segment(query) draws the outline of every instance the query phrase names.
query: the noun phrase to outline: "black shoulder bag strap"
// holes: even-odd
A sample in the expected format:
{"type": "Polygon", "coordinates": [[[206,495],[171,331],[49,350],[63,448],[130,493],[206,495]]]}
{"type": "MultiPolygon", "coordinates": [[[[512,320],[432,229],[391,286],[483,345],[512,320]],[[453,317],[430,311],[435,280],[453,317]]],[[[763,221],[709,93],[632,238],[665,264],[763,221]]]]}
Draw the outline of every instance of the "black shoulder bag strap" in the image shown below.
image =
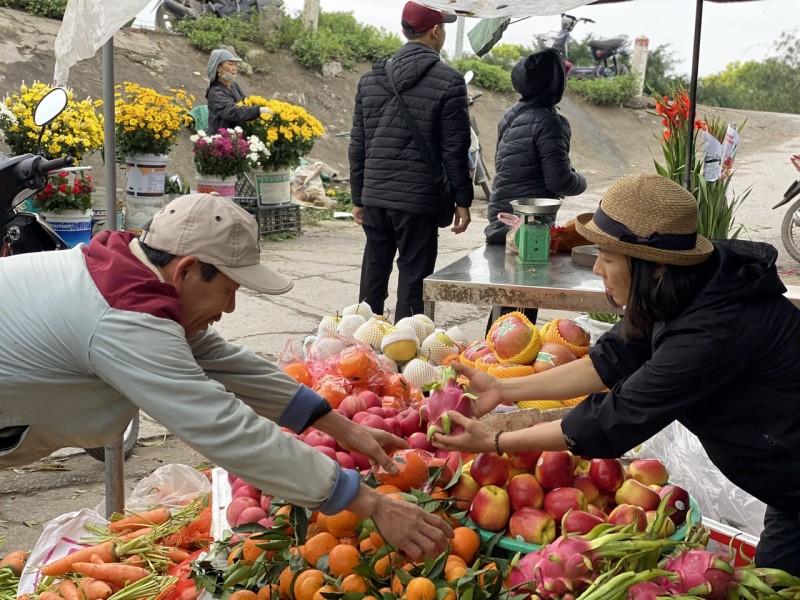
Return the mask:
{"type": "Polygon", "coordinates": [[[428,165],[433,182],[438,185],[441,183],[441,177],[442,171],[435,169],[429,149],[421,133],[415,120],[411,114],[398,91],[394,80],[392,59],[388,59],[385,64],[386,73],[391,87],[397,100],[407,126],[411,133],[414,140],[423,159],[428,165]]]}

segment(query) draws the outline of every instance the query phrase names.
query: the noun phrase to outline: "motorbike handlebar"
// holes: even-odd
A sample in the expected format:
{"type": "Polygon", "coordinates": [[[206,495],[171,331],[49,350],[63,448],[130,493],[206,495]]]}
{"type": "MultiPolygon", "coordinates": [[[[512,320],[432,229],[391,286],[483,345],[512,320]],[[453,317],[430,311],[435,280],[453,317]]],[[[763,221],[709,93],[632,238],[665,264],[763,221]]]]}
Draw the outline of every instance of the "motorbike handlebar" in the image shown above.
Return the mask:
{"type": "Polygon", "coordinates": [[[45,175],[49,172],[64,168],[70,166],[74,163],[74,158],[70,156],[65,156],[65,157],[49,160],[41,160],[36,167],[38,174],[45,175]]]}

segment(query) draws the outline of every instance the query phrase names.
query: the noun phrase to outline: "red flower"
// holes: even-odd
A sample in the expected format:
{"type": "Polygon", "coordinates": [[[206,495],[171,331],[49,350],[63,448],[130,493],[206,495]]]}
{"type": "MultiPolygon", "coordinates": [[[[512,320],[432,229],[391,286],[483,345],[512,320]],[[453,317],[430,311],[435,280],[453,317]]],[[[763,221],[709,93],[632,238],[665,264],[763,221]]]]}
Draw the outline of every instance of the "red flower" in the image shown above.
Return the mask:
{"type": "Polygon", "coordinates": [[[62,193],[66,193],[66,184],[62,184],[57,187],[58,191],[62,193]]]}

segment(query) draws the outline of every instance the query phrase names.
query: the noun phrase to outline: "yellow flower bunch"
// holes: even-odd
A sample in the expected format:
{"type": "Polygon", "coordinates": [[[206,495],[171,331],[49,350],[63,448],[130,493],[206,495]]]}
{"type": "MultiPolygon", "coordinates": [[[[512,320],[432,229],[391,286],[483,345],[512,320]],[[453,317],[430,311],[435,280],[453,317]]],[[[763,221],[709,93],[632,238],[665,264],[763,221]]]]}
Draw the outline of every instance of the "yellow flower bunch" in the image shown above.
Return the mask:
{"type": "Polygon", "coordinates": [[[276,100],[268,100],[259,96],[248,96],[241,104],[248,106],[268,107],[272,114],[262,114],[256,119],[243,123],[242,127],[246,137],[254,135],[265,143],[271,155],[262,164],[268,168],[278,169],[298,166],[301,157],[310,153],[313,148],[315,140],[324,134],[324,128],[320,122],[301,107],[289,103],[276,100]]]}
{"type": "MultiPolygon", "coordinates": [[[[48,158],[52,158],[69,155],[79,161],[86,155],[102,148],[104,143],[103,116],[99,110],[103,103],[99,100],[93,101],[89,98],[79,101],[75,100],[73,91],[67,89],[68,104],[64,111],[44,130],[41,143],[41,150],[48,158]]],[[[5,141],[15,154],[36,153],[40,150],[37,145],[40,129],[34,123],[33,115],[38,101],[53,88],[41,82],[35,82],[30,86],[22,85],[18,93],[9,94],[2,102],[3,107],[0,111],[0,127],[5,141]]]]}
{"type": "Polygon", "coordinates": [[[119,157],[147,154],[164,155],[176,143],[181,126],[189,124],[191,120],[188,114],[192,107],[193,96],[182,90],[170,89],[171,95],[162,94],[152,89],[128,81],[121,86],[116,86],[119,91],[115,93],[115,125],[117,141],[117,153],[119,157]]]}

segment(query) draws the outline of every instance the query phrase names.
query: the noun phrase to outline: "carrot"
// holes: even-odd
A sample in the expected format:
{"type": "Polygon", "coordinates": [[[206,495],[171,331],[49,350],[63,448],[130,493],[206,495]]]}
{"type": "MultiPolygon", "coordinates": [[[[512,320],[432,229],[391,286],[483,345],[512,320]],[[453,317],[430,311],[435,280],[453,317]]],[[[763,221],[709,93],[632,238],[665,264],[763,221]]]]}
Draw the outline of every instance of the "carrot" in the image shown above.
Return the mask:
{"type": "Polygon", "coordinates": [[[106,600],[113,592],[109,585],[105,582],[88,577],[84,577],[78,584],[78,588],[83,594],[87,600],[106,600]]]}
{"type": "Polygon", "coordinates": [[[143,528],[133,530],[118,536],[116,539],[118,539],[121,541],[127,541],[141,537],[149,533],[153,530],[152,527],[141,527],[143,528]]]}
{"type": "Polygon", "coordinates": [[[126,557],[120,561],[127,565],[139,567],[144,569],[146,564],[141,555],[137,554],[126,555],[126,557]]]}
{"type": "Polygon", "coordinates": [[[181,563],[185,560],[191,556],[191,553],[185,549],[180,547],[165,547],[166,552],[166,556],[170,561],[176,565],[181,563]]]}
{"type": "Polygon", "coordinates": [[[77,586],[73,581],[68,579],[63,579],[58,585],[59,591],[64,600],[81,600],[80,593],[77,586]]]}
{"type": "Polygon", "coordinates": [[[116,556],[114,550],[115,547],[113,542],[105,542],[97,545],[82,548],[50,563],[45,565],[41,570],[41,575],[46,576],[53,576],[64,575],[72,570],[72,565],[77,562],[83,562],[91,560],[92,554],[96,554],[104,563],[112,563],[116,561],[116,556]]]}
{"type": "Polygon", "coordinates": [[[87,577],[104,581],[122,586],[135,582],[150,574],[150,571],[139,567],[121,563],[103,564],[99,564],[88,562],[78,562],[73,564],[73,570],[87,577]]]}
{"type": "Polygon", "coordinates": [[[59,595],[52,591],[42,591],[38,596],[38,600],[62,600],[59,595]]]}
{"type": "Polygon", "coordinates": [[[108,525],[109,530],[117,532],[132,529],[137,529],[144,525],[158,525],[167,522],[171,517],[169,510],[163,507],[141,513],[132,515],[112,522],[108,525]]]}
{"type": "Polygon", "coordinates": [[[19,550],[8,553],[0,561],[0,568],[9,568],[16,576],[20,575],[29,555],[26,551],[19,550]]]}

